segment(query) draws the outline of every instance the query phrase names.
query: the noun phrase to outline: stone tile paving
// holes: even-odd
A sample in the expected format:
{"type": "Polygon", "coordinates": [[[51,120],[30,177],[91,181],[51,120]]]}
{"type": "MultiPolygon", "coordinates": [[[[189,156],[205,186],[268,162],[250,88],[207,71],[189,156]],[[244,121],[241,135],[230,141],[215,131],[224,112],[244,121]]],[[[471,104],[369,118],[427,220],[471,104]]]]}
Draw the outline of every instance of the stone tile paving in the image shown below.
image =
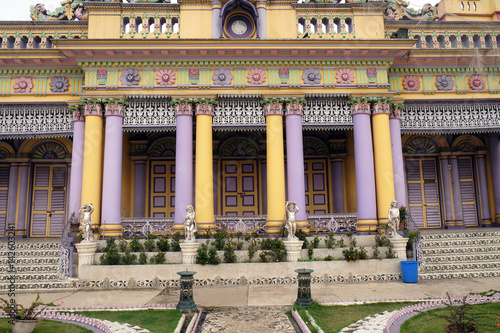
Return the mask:
{"type": "Polygon", "coordinates": [[[347,327],[343,328],[340,332],[343,333],[351,332],[362,333],[383,333],[386,325],[388,321],[391,316],[395,311],[390,312],[384,311],[383,313],[370,316],[361,319],[347,327]]]}
{"type": "Polygon", "coordinates": [[[222,307],[206,309],[207,314],[201,328],[201,333],[272,333],[276,332],[283,333],[296,333],[294,327],[285,313],[291,308],[287,306],[275,306],[271,307],[222,307]]]}

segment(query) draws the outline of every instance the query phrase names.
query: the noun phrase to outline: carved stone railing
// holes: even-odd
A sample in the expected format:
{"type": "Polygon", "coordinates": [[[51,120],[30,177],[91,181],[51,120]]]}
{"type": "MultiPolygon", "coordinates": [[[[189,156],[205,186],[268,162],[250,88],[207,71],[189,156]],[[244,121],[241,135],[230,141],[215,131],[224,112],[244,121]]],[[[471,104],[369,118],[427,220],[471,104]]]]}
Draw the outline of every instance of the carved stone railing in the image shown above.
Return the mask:
{"type": "Polygon", "coordinates": [[[169,235],[173,233],[173,218],[122,218],[122,231],[124,236],[130,237],[136,235],[146,236],[149,233],[157,235],[169,235]]]}
{"type": "Polygon", "coordinates": [[[485,132],[498,131],[500,128],[500,104],[498,100],[484,101],[465,100],[461,101],[440,101],[418,102],[405,102],[405,108],[402,113],[402,132],[409,133],[423,133],[431,131],[435,133],[464,133],[485,132]]]}
{"type": "Polygon", "coordinates": [[[356,39],[354,19],[354,15],[350,7],[339,8],[341,7],[334,8],[331,4],[320,4],[298,3],[293,5],[296,11],[296,16],[297,38],[312,38],[333,39],[356,39]]]}
{"type": "Polygon", "coordinates": [[[173,130],[175,127],[176,120],[174,107],[169,104],[170,96],[160,95],[152,95],[150,96],[128,96],[129,104],[125,112],[125,114],[123,126],[125,131],[132,131],[146,128],[150,131],[153,130],[165,130],[165,127],[169,127],[173,130]]]}
{"type": "Polygon", "coordinates": [[[311,215],[308,216],[309,227],[312,232],[323,233],[333,232],[334,233],[352,231],[356,231],[357,225],[357,216],[356,212],[351,214],[333,214],[311,215]]]}
{"type": "Polygon", "coordinates": [[[44,134],[50,134],[53,136],[68,136],[72,134],[73,129],[72,116],[66,104],[0,104],[0,137],[15,138],[27,138],[44,134]]]}
{"type": "Polygon", "coordinates": [[[160,3],[154,4],[150,2],[146,4],[138,3],[127,4],[125,3],[121,4],[122,9],[121,18],[121,29],[120,37],[126,39],[130,39],[134,38],[138,39],[155,38],[153,39],[180,38],[180,4],[160,3]]]}
{"type": "Polygon", "coordinates": [[[303,108],[303,123],[304,127],[324,126],[346,128],[352,127],[352,119],[350,107],[347,104],[347,98],[345,95],[329,94],[311,94],[306,96],[307,103],[303,108]]]}
{"type": "Polygon", "coordinates": [[[266,225],[266,216],[262,215],[258,215],[254,216],[244,216],[240,217],[232,216],[215,216],[216,224],[216,228],[221,228],[224,224],[229,232],[255,233],[264,234],[266,233],[265,223],[266,225]]]}

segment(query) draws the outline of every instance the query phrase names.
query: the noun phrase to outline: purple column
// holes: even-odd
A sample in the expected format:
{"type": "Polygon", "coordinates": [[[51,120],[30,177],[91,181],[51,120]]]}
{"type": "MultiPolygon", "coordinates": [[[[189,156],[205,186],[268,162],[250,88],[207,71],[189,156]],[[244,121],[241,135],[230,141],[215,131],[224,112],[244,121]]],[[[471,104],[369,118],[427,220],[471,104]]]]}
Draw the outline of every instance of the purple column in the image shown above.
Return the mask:
{"type": "Polygon", "coordinates": [[[449,158],[451,166],[451,178],[452,192],[454,212],[454,227],[457,228],[464,227],[462,213],[462,209],[460,189],[460,182],[459,178],[457,156],[452,155],[451,154],[449,158]]]}
{"type": "Polygon", "coordinates": [[[145,199],[146,191],[146,165],[147,161],[145,157],[133,158],[134,168],[134,217],[146,217],[146,203],[145,199]]]}
{"type": "Polygon", "coordinates": [[[262,208],[260,214],[263,215],[267,215],[267,169],[266,156],[259,156],[259,160],[261,173],[262,202],[262,208]]]}
{"type": "Polygon", "coordinates": [[[7,223],[6,228],[9,226],[16,226],[17,206],[18,191],[19,171],[19,166],[16,162],[10,165],[10,173],[8,193],[7,219],[7,223]]]}
{"type": "Polygon", "coordinates": [[[497,134],[490,134],[489,137],[490,146],[491,162],[492,175],[495,200],[495,207],[496,215],[495,220],[496,224],[500,223],[500,136],[497,134]]]}
{"type": "Polygon", "coordinates": [[[305,206],[305,191],[304,168],[303,146],[302,123],[302,104],[298,104],[297,102],[293,102],[293,104],[288,103],[286,114],[286,142],[287,154],[286,158],[287,178],[288,182],[292,181],[292,184],[288,183],[287,191],[288,195],[288,201],[295,201],[299,210],[296,214],[296,221],[307,221],[307,218],[305,206]]]}
{"type": "Polygon", "coordinates": [[[333,204],[333,213],[345,213],[344,204],[344,188],[343,184],[344,180],[343,163],[343,158],[334,158],[331,163],[332,173],[332,182],[333,204]]]}
{"type": "Polygon", "coordinates": [[[220,13],[221,13],[221,2],[217,0],[211,2],[212,10],[212,32],[211,37],[217,39],[222,37],[222,24],[221,20],[222,20],[220,13]]]}
{"type": "Polygon", "coordinates": [[[104,231],[104,236],[116,236],[116,234],[121,234],[121,219],[122,165],[123,135],[122,129],[123,113],[119,110],[115,110],[114,101],[110,101],[109,103],[105,103],[105,120],[106,118],[104,157],[103,180],[102,207],[101,229],[104,231]]]}
{"type": "Polygon", "coordinates": [[[377,220],[375,180],[373,151],[371,121],[371,113],[368,103],[355,103],[352,107],[352,111],[354,138],[355,164],[356,186],[356,192],[358,216],[357,232],[368,232],[376,230],[377,220]]]}
{"type": "Polygon", "coordinates": [[[449,227],[454,225],[453,216],[452,194],[451,189],[450,178],[449,161],[446,154],[445,156],[442,155],[440,156],[441,174],[443,185],[443,194],[445,206],[445,222],[444,220],[445,227],[449,227]]]}
{"type": "Polygon", "coordinates": [[[189,103],[188,107],[176,105],[176,130],[175,173],[175,187],[176,191],[175,196],[175,207],[174,224],[181,225],[184,223],[185,212],[188,205],[193,205],[193,130],[193,120],[191,106],[189,103]]]}
{"type": "Polygon", "coordinates": [[[76,221],[80,219],[78,214],[81,204],[81,203],[83,168],[84,145],[85,131],[85,122],[84,118],[78,110],[78,114],[74,114],[73,129],[73,141],[71,165],[71,171],[69,189],[69,193],[68,208],[67,212],[69,218],[74,212],[76,221]]]}
{"type": "Polygon", "coordinates": [[[477,166],[477,170],[479,181],[480,190],[481,212],[482,213],[481,218],[481,227],[489,227],[492,225],[492,221],[490,213],[489,203],[488,198],[486,169],[485,164],[485,154],[488,152],[482,151],[478,152],[476,156],[477,166]]]}
{"type": "Polygon", "coordinates": [[[390,118],[389,122],[390,126],[391,143],[392,151],[393,167],[394,181],[395,193],[395,197],[398,202],[400,206],[407,206],[406,191],[406,185],[404,169],[403,157],[401,141],[401,121],[400,117],[399,110],[395,110],[390,114],[390,118]]]}
{"type": "Polygon", "coordinates": [[[23,236],[27,235],[27,206],[29,178],[29,162],[20,164],[19,197],[17,219],[16,235],[23,235],[23,236]]]}

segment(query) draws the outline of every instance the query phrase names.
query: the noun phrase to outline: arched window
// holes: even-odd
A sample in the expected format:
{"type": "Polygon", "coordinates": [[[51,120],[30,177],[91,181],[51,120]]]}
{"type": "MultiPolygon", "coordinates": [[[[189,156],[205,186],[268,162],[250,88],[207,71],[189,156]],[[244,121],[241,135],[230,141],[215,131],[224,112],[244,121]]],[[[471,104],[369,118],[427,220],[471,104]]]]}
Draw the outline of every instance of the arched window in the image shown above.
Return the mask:
{"type": "Polygon", "coordinates": [[[304,33],[305,29],[305,22],[304,18],[299,18],[298,21],[298,31],[300,34],[304,33]]]}
{"type": "Polygon", "coordinates": [[[166,27],[166,18],[162,17],[160,20],[160,29],[161,33],[165,33],[167,28],[166,27]]]}
{"type": "Polygon", "coordinates": [[[461,37],[462,47],[463,48],[469,48],[469,40],[468,36],[464,35],[461,37]]]}
{"type": "Polygon", "coordinates": [[[347,18],[346,17],[345,22],[347,28],[347,32],[349,33],[352,33],[353,31],[352,19],[351,18],[347,18]]]}
{"type": "Polygon", "coordinates": [[[434,47],[433,42],[433,37],[430,35],[426,35],[425,38],[427,44],[427,48],[432,48],[434,47]]]}
{"type": "Polygon", "coordinates": [[[481,41],[479,36],[478,35],[474,35],[473,38],[474,48],[481,48],[481,41]]]}
{"type": "Polygon", "coordinates": [[[154,33],[155,29],[155,27],[154,18],[149,18],[149,23],[148,21],[149,27],[149,31],[150,33],[154,33]]]}
{"type": "Polygon", "coordinates": [[[125,33],[129,33],[130,31],[130,19],[128,17],[124,17],[126,18],[123,18],[123,32],[125,33]]]}
{"type": "Polygon", "coordinates": [[[439,48],[443,48],[447,47],[445,45],[445,41],[444,36],[440,35],[437,38],[438,43],[439,47],[439,48]]]}
{"type": "Polygon", "coordinates": [[[488,48],[492,48],[493,46],[492,39],[491,35],[485,35],[485,47],[488,48]]]}
{"type": "Polygon", "coordinates": [[[180,30],[178,18],[174,17],[172,19],[172,32],[175,33],[179,33],[179,28],[180,30]]]}

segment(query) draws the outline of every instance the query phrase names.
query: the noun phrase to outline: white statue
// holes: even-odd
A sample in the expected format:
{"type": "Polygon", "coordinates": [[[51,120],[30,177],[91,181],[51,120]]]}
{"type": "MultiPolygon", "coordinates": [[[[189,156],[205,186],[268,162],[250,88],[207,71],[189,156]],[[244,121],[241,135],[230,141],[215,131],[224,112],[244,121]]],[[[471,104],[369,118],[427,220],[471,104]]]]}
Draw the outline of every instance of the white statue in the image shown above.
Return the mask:
{"type": "Polygon", "coordinates": [[[288,236],[287,239],[290,240],[296,240],[297,238],[295,235],[297,230],[296,223],[295,215],[298,211],[299,210],[297,205],[296,202],[292,201],[287,201],[286,204],[286,223],[285,227],[288,232],[288,236]]]}
{"type": "Polygon", "coordinates": [[[195,241],[195,232],[197,232],[197,229],[195,221],[195,213],[194,208],[192,205],[188,205],[186,208],[185,220],[184,221],[185,240],[191,242],[195,241]]]}
{"type": "Polygon", "coordinates": [[[394,199],[391,203],[391,208],[389,209],[388,216],[389,222],[388,227],[389,225],[389,237],[392,238],[401,238],[403,237],[397,233],[400,221],[400,214],[398,206],[398,202],[394,199]]]}
{"type": "Polygon", "coordinates": [[[83,236],[83,240],[89,242],[95,240],[93,239],[92,224],[92,216],[91,216],[94,210],[94,206],[90,203],[82,206],[79,212],[80,214],[80,223],[82,228],[83,236]]]}

